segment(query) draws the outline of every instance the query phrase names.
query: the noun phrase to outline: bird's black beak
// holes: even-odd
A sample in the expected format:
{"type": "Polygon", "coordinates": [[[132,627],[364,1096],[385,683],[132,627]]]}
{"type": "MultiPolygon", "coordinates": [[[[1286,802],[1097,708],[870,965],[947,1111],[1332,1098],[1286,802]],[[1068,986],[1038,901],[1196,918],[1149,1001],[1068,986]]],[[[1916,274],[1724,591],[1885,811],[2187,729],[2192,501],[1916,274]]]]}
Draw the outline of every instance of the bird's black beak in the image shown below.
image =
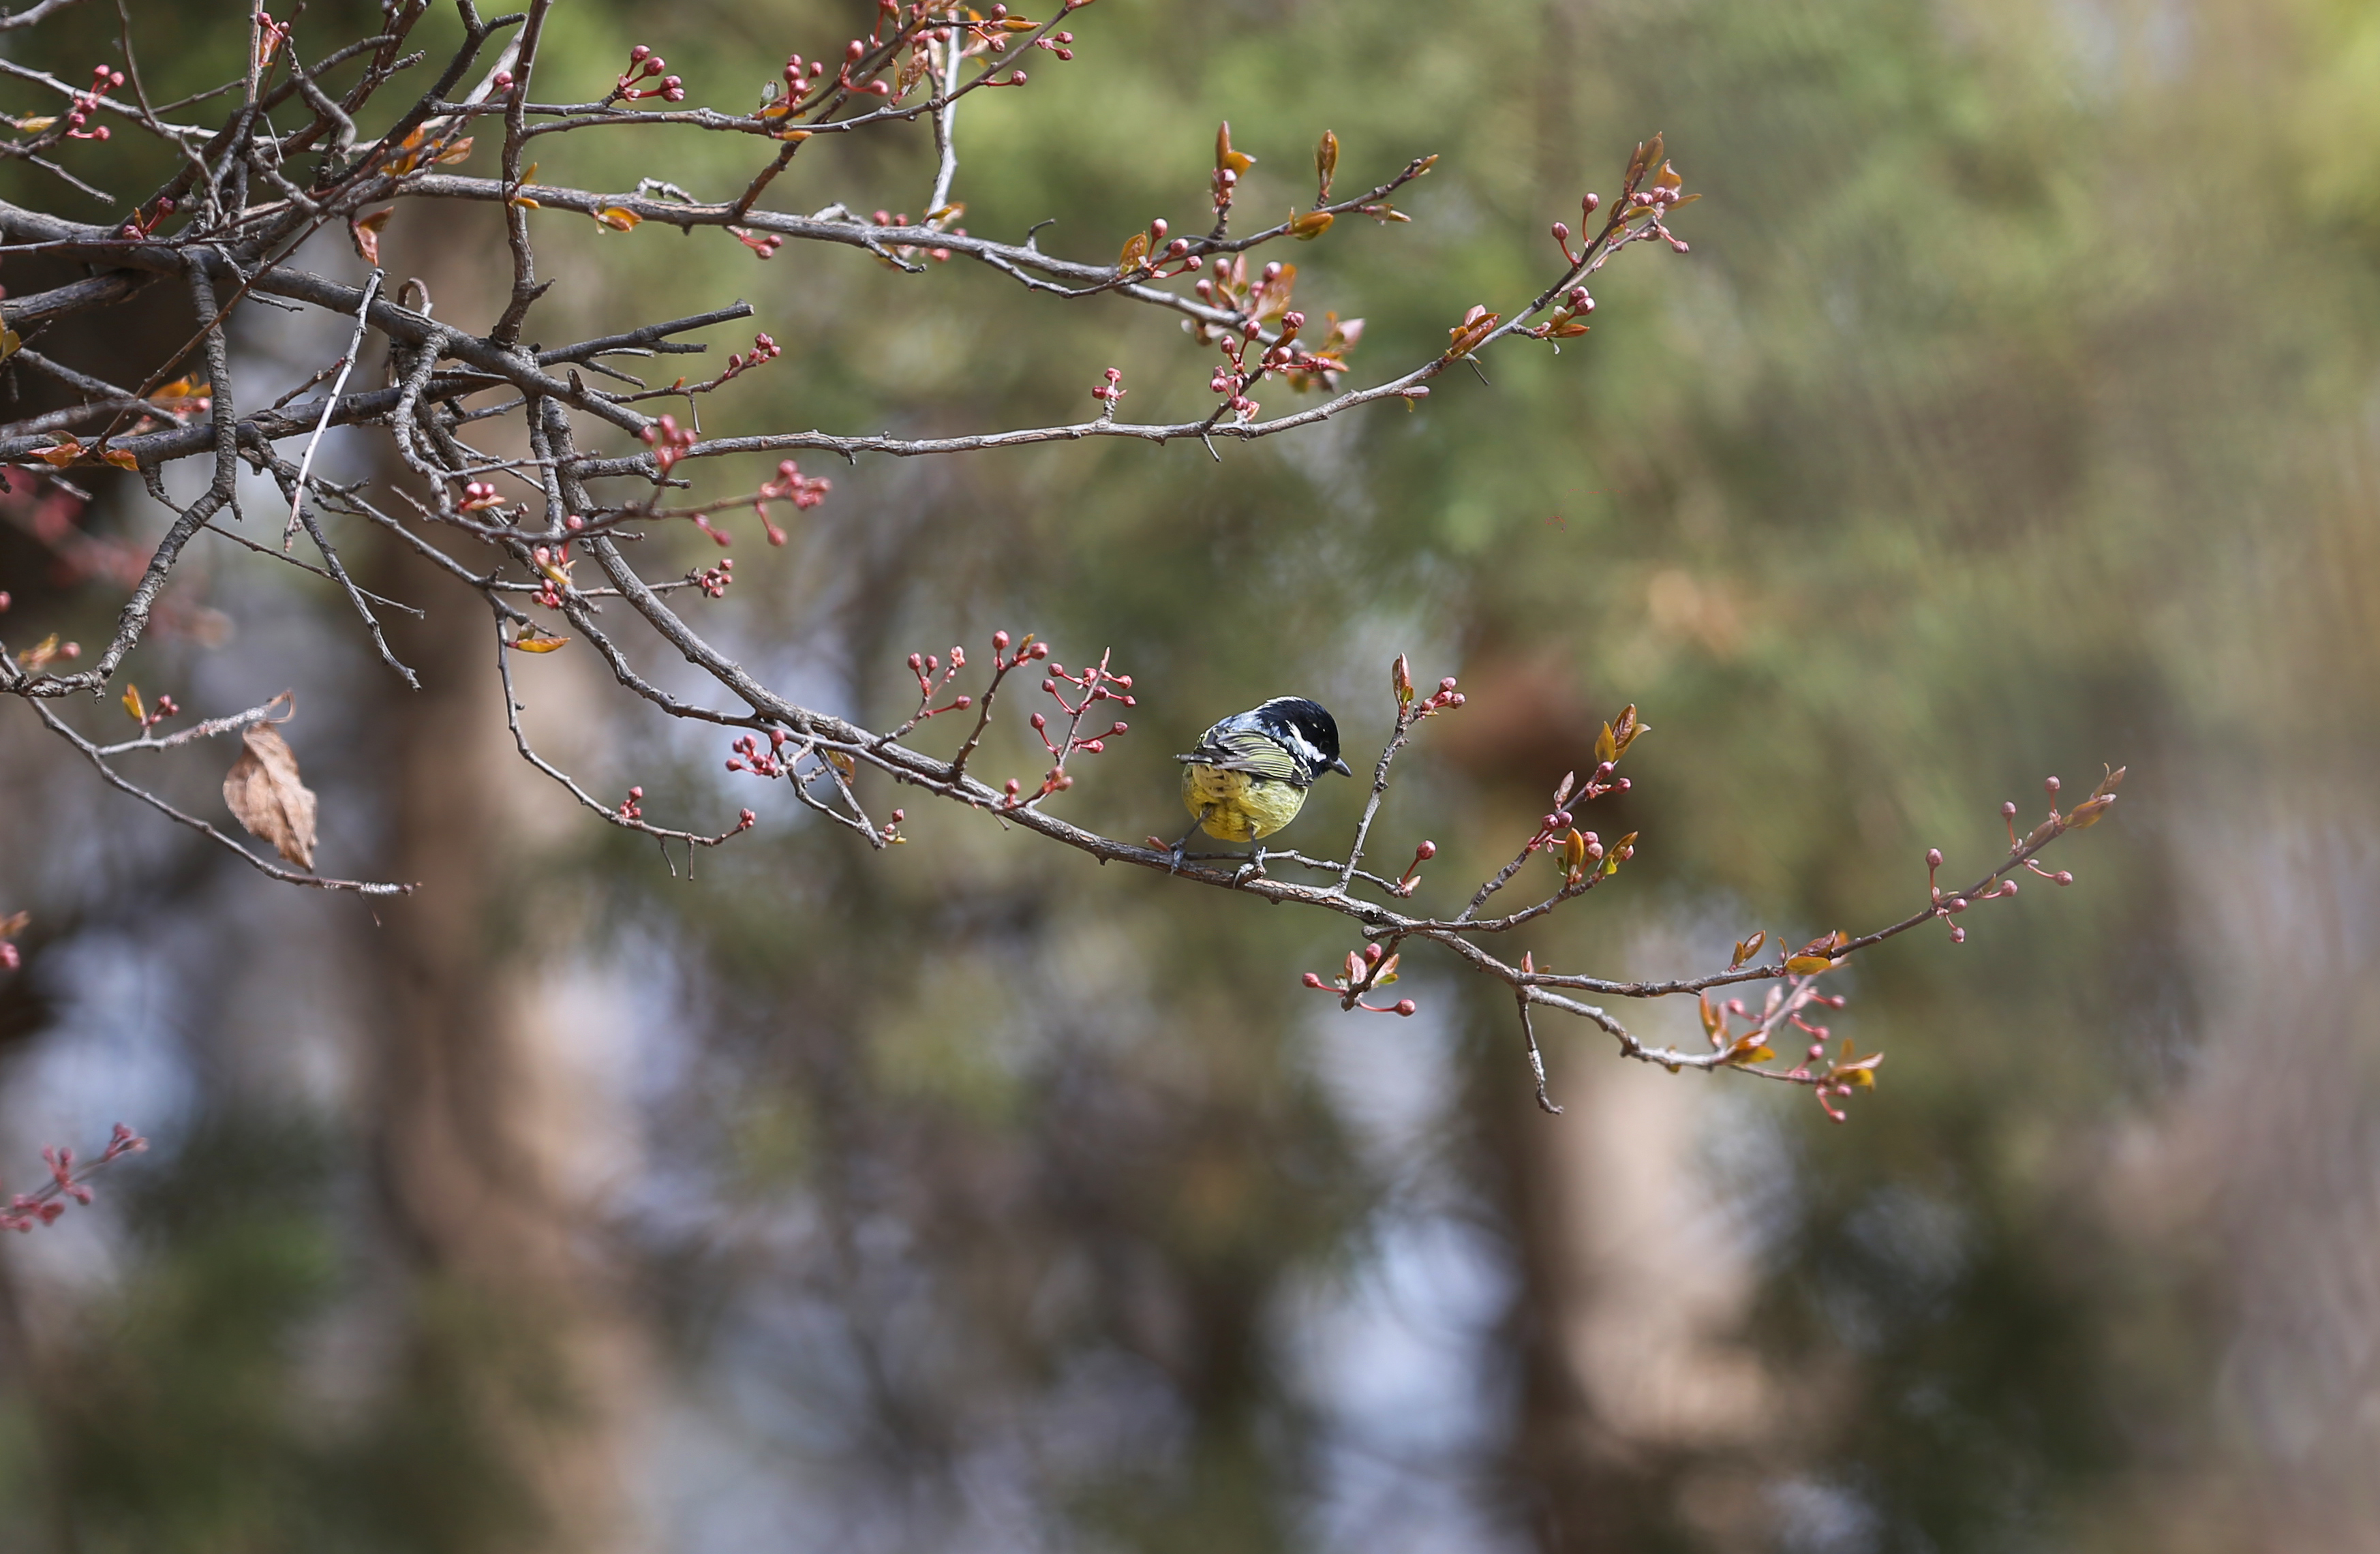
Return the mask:
{"type": "Polygon", "coordinates": [[[1334,771],[1343,776],[1352,777],[1353,773],[1343,759],[1334,758],[1330,764],[1329,770],[1334,771]]]}

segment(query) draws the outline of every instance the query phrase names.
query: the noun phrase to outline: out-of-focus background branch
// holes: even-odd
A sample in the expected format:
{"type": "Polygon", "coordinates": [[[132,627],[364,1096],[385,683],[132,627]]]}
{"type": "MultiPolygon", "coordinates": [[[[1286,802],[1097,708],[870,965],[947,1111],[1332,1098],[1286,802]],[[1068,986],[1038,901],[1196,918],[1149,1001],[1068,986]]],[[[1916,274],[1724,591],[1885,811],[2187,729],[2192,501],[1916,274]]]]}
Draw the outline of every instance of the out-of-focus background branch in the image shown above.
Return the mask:
{"type": "MultiPolygon", "coordinates": [[[[1627,878],[1548,923],[1539,960],[1647,975],[1710,967],[1752,927],[1800,940],[1900,916],[1936,844],[1959,870],[1997,856],[1996,806],[2128,759],[2127,812],[2067,859],[2082,884],[1977,909],[1963,947],[1921,930],[1859,961],[1835,1027],[1892,1060],[1846,1129],[1794,1093],[1618,1063],[1585,1028],[1550,1031],[1562,1118],[1533,1110],[1505,993],[1413,965],[1414,1020],[1342,1015],[1295,980],[1344,951],[1330,927],[1134,877],[926,805],[880,855],[720,764],[724,739],[623,707],[577,649],[515,663],[538,747],[671,826],[761,807],[755,832],[671,873],[645,840],[590,824],[511,752],[476,600],[356,533],[359,582],[432,613],[388,623],[420,694],[380,664],[336,587],[223,545],[173,591],[128,673],[196,710],[247,708],[297,684],[327,868],[428,887],[373,904],[281,889],[99,787],[28,718],[0,721],[0,911],[35,909],[0,1001],[0,1162],[133,1118],[156,1146],[105,1178],[99,1208],[0,1247],[0,1520],[10,1546],[709,1549],[768,1540],[842,1548],[1999,1549],[2370,1546],[2380,1281],[2374,796],[2380,22],[2318,3],[2034,6],[2027,0],[1129,6],[1086,12],[1076,63],[965,101],[956,123],[968,228],[1098,261],[1152,216],[1199,224],[1217,118],[1257,158],[1238,201],[1246,222],[1310,200],[1309,148],[1328,126],[1355,170],[1444,152],[1401,226],[1298,245],[1300,307],[1366,318],[1359,375],[1444,349],[1448,303],[1528,295],[1607,152],[1657,124],[1696,189],[1692,258],[1607,272],[1591,335],[1441,377],[1428,401],[1248,447],[1087,445],[846,468],[781,552],[747,538],[704,628],[806,700],[889,726],[908,710],[903,656],[1023,628],[1135,673],[1135,728],[1059,803],[1116,836],[1173,828],[1172,752],[1217,713],[1292,690],[1336,707],[1357,750],[1386,733],[1381,666],[1462,674],[1472,703],[1402,758],[1377,846],[1438,840],[1437,870],[1483,878],[1624,700],[1655,723],[1602,830],[1643,833],[1627,878]]],[[[1111,364],[1141,415],[1201,413],[1211,359],[1155,309],[1040,298],[958,261],[913,277],[871,259],[555,217],[538,228],[546,343],[747,297],[786,356],[703,407],[712,435],[814,426],[929,435],[1078,419],[1111,364]]],[[[704,103],[740,112],[788,50],[832,47],[866,18],[821,4],[561,8],[539,67],[599,97],[640,40],[704,103]]],[[[455,204],[391,222],[382,261],[476,331],[507,300],[501,207],[455,204]]],[[[936,167],[924,125],[806,146],[770,189],[776,208],[920,211],[936,167]]],[[[105,637],[122,583],[67,564],[23,502],[0,514],[9,632],[105,637]]],[[[548,138],[540,177],[621,190],[650,176],[725,198],[758,170],[751,141],[548,138]]],[[[246,26],[188,6],[135,37],[152,101],[235,73],[246,26]]],[[[92,3],[4,35],[10,55],[70,77],[115,51],[116,18],[92,3]]],[[[345,344],[251,306],[234,357],[294,384],[345,344]]],[[[132,479],[98,470],[81,536],[150,536],[132,479]]],[[[186,336],[188,306],[161,285],[110,326],[186,336]]],[[[70,321],[38,348],[100,371],[111,339],[70,321]]],[[[385,478],[363,437],[332,433],[322,468],[385,478]]],[[[78,214],[38,169],[8,165],[0,193],[78,214]]],[[[1354,786],[1321,789],[1298,827],[1344,834],[1354,786]]],[[[203,798],[221,761],[184,750],[157,769],[203,798]]]]}

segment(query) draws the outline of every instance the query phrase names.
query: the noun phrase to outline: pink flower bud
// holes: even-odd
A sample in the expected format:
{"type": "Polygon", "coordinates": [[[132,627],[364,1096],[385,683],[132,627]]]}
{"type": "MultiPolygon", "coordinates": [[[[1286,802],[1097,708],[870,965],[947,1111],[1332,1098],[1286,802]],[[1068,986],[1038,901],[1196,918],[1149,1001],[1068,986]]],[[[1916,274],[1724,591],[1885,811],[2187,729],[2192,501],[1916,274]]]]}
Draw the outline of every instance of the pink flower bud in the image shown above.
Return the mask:
{"type": "Polygon", "coordinates": [[[2061,870],[2051,876],[2054,882],[2062,886],[2070,885],[2073,881],[2073,877],[2070,871],[2061,870]]]}
{"type": "Polygon", "coordinates": [[[1003,629],[995,632],[992,639],[996,652],[1005,650],[1009,645],[1011,640],[1009,633],[1003,629]]]}
{"type": "Polygon", "coordinates": [[[2060,783],[2058,777],[2051,775],[2045,780],[2045,787],[2047,794],[2054,797],[2060,791],[2060,783]]]}
{"type": "Polygon", "coordinates": [[[1303,976],[1303,985],[1308,988],[1319,989],[1326,986],[1318,974],[1307,972],[1303,976]]]}
{"type": "Polygon", "coordinates": [[[2012,819],[2017,813],[2017,806],[2011,801],[2005,802],[2001,807],[2001,812],[2005,818],[2012,819]]]}
{"type": "Polygon", "coordinates": [[[1565,222],[1557,221],[1552,224],[1550,230],[1553,237],[1558,242],[1566,244],[1571,235],[1571,229],[1565,222]]]}
{"type": "Polygon", "coordinates": [[[1363,951],[1363,956],[1367,963],[1378,964],[1384,954],[1382,947],[1377,941],[1366,945],[1363,951]]]}
{"type": "Polygon", "coordinates": [[[1963,943],[1966,938],[1966,932],[1962,926],[1954,924],[1950,928],[1950,936],[1953,943],[1963,943]]]}
{"type": "Polygon", "coordinates": [[[1031,715],[1031,726],[1038,731],[1045,729],[1047,722],[1045,715],[1038,711],[1031,715]]]}
{"type": "Polygon", "coordinates": [[[1400,1000],[1394,1006],[1394,1012],[1401,1016],[1409,1017],[1416,1013],[1417,1007],[1414,1000],[1409,998],[1400,1000]]]}
{"type": "Polygon", "coordinates": [[[1929,868],[1939,868],[1943,861],[1943,856],[1938,848],[1928,849],[1926,859],[1929,868]]]}
{"type": "Polygon", "coordinates": [[[1030,655],[1036,659],[1046,659],[1049,654],[1049,648],[1047,643],[1035,643],[1030,655]]]}
{"type": "Polygon", "coordinates": [[[628,798],[640,801],[645,795],[645,790],[639,785],[628,789],[628,798]]]}
{"type": "Polygon", "coordinates": [[[1083,744],[1080,747],[1087,753],[1095,755],[1103,753],[1104,746],[1102,740],[1093,739],[1083,744]]]}
{"type": "Polygon", "coordinates": [[[1416,847],[1416,856],[1425,861],[1434,857],[1438,850],[1434,841],[1425,840],[1416,847]]]}
{"type": "Polygon", "coordinates": [[[1591,215],[1599,208],[1600,202],[1599,195],[1591,191],[1583,196],[1581,206],[1583,213],[1591,215]]]}

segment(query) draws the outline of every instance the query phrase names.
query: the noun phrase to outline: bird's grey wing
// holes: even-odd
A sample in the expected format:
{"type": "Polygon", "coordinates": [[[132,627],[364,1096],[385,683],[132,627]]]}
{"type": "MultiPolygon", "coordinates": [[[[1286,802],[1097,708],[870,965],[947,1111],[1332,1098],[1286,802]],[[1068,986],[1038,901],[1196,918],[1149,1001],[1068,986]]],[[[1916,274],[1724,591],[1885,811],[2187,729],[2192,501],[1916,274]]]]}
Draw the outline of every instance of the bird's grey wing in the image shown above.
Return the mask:
{"type": "Polygon", "coordinates": [[[1254,777],[1305,785],[1312,779],[1296,757],[1280,742],[1257,731],[1246,730],[1215,734],[1212,730],[1190,757],[1182,758],[1223,771],[1243,772],[1254,777]]]}

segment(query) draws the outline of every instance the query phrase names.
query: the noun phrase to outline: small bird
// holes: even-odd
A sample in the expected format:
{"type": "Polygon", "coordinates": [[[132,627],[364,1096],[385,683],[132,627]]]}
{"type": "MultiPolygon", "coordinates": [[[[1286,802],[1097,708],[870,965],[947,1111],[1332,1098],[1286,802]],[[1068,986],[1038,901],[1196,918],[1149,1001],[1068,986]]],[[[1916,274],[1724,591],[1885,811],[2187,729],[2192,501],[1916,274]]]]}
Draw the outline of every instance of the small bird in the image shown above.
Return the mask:
{"type": "MultiPolygon", "coordinates": [[[[1307,698],[1281,697],[1219,721],[1206,731],[1193,752],[1175,758],[1184,763],[1181,787],[1183,800],[1196,822],[1172,849],[1173,868],[1178,868],[1189,840],[1199,829],[1222,841],[1256,843],[1286,826],[1299,812],[1313,783],[1324,771],[1353,775],[1341,755],[1338,728],[1330,711],[1307,698]]],[[[1261,873],[1265,849],[1257,844],[1251,861],[1254,871],[1261,873]]]]}

